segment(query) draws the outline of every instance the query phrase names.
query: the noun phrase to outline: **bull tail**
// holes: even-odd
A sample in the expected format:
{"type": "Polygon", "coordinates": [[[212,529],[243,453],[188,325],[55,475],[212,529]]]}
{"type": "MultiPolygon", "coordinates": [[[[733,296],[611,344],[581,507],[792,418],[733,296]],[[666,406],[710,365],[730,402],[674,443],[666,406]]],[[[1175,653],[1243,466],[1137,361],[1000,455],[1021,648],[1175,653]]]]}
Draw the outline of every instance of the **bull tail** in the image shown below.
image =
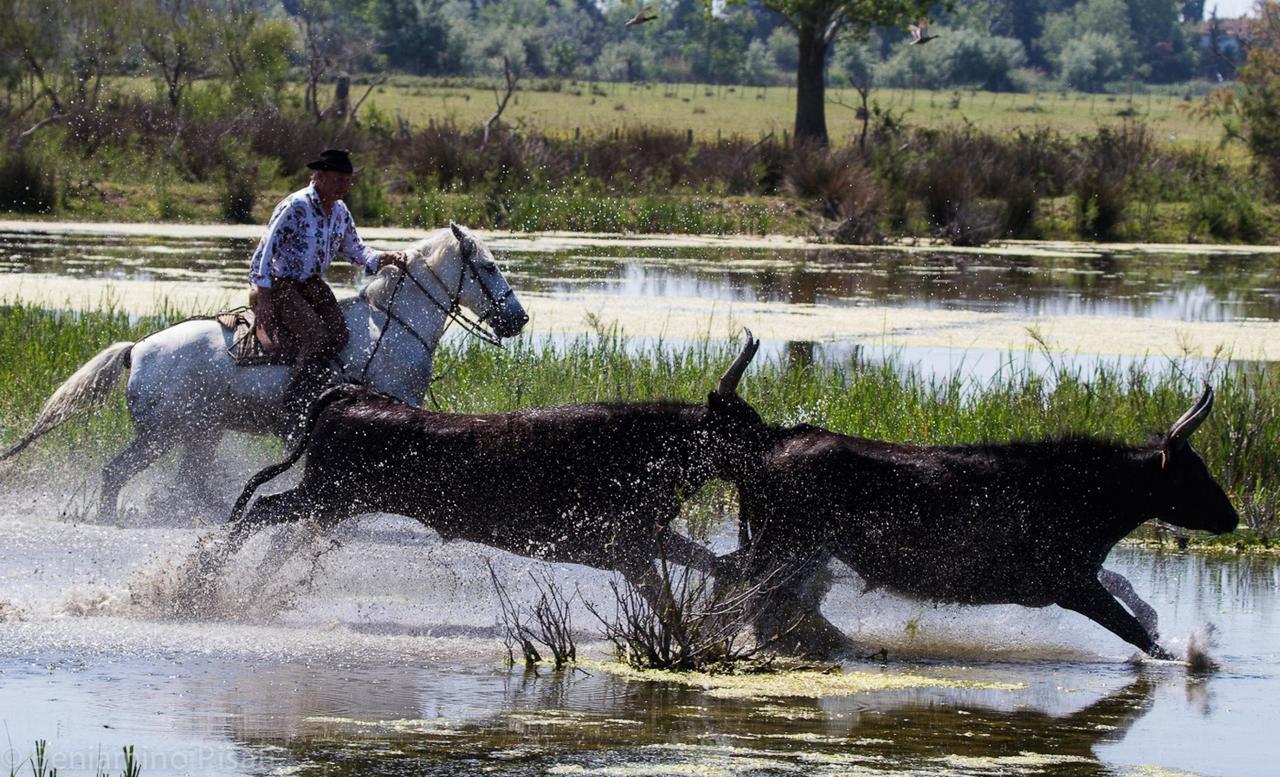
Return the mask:
{"type": "Polygon", "coordinates": [[[78,413],[101,405],[129,365],[129,358],[134,342],[121,341],[112,344],[93,357],[58,387],[46,402],[29,432],[14,444],[0,453],[0,461],[13,457],[39,438],[60,426],[78,413]]]}
{"type": "Polygon", "coordinates": [[[241,521],[254,494],[258,488],[291,468],[301,457],[307,448],[315,426],[322,412],[335,401],[348,395],[344,389],[349,388],[350,384],[340,384],[327,389],[312,403],[303,431],[286,459],[261,470],[249,479],[234,506],[229,521],[233,525],[241,521]]]}

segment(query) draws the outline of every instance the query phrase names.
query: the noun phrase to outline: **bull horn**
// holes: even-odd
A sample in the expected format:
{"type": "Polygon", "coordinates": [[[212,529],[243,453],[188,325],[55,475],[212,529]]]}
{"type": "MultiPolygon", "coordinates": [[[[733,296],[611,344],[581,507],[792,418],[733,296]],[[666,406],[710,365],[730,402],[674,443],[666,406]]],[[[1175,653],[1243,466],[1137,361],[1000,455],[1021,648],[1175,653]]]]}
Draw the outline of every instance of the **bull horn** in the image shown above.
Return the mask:
{"type": "Polygon", "coordinates": [[[1174,423],[1168,434],[1168,441],[1170,445],[1184,442],[1203,422],[1209,414],[1213,406],[1214,398],[1212,387],[1206,383],[1204,392],[1196,404],[1174,423]]]}
{"type": "Polygon", "coordinates": [[[449,226],[454,236],[461,244],[465,239],[465,235],[460,226],[451,220],[449,226]]]}
{"type": "Polygon", "coordinates": [[[756,353],[760,344],[759,340],[754,338],[750,329],[744,327],[746,342],[741,352],[721,378],[716,393],[722,396],[730,396],[736,394],[737,388],[743,374],[756,353]]]}

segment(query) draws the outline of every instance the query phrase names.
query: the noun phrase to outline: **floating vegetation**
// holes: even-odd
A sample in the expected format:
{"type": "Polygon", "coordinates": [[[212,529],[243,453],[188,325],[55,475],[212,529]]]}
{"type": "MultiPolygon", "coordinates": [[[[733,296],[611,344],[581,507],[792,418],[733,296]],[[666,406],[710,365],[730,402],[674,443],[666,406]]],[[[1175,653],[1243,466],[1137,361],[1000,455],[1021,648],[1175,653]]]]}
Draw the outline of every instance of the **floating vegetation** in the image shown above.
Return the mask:
{"type": "Polygon", "coordinates": [[[883,691],[931,688],[1013,691],[1025,688],[1024,684],[945,679],[916,674],[901,674],[882,671],[826,672],[807,669],[766,673],[728,675],[657,670],[638,670],[621,663],[589,662],[588,667],[634,681],[670,683],[701,689],[711,697],[729,699],[768,698],[823,698],[855,695],[883,691]]]}

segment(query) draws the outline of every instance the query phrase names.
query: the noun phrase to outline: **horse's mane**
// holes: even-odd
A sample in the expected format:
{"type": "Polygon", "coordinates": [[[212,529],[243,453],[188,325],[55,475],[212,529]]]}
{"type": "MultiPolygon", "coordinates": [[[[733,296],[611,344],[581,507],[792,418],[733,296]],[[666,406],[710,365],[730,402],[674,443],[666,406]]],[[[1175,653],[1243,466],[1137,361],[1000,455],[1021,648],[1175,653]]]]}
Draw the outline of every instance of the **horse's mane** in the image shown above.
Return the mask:
{"type": "MultiPolygon", "coordinates": [[[[434,266],[456,241],[448,227],[435,231],[405,250],[411,263],[421,261],[434,266]]],[[[392,283],[392,275],[379,273],[375,278],[361,289],[359,296],[380,310],[388,292],[387,286],[392,283]]]]}

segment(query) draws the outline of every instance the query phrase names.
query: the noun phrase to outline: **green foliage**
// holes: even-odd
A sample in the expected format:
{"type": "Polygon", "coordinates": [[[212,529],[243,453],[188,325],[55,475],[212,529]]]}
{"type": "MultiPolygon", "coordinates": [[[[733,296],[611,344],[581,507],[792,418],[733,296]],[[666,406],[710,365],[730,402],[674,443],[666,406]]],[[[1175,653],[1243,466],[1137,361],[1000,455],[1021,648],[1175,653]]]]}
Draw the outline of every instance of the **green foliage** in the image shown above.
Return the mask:
{"type": "Polygon", "coordinates": [[[384,180],[375,169],[365,168],[355,178],[352,189],[344,200],[358,224],[383,225],[391,223],[393,219],[393,210],[387,196],[384,180]]]}
{"type": "Polygon", "coordinates": [[[1194,238],[1205,233],[1218,240],[1256,242],[1262,237],[1262,218],[1255,196],[1246,189],[1213,182],[1196,192],[1188,210],[1187,218],[1190,237],[1194,238]]]}
{"type": "Polygon", "coordinates": [[[1012,38],[996,36],[968,28],[939,31],[939,39],[925,47],[913,46],[900,48],[894,56],[875,69],[876,82],[886,86],[907,87],[927,85],[931,88],[966,85],[993,91],[1008,91],[1015,88],[1014,72],[1026,64],[1026,55],[1020,42],[1012,38]]]}
{"type": "Polygon", "coordinates": [[[220,196],[221,213],[224,219],[233,223],[254,223],[254,208],[258,195],[258,168],[254,164],[243,162],[239,164],[230,164],[225,168],[223,186],[220,196]]]}
{"type": "Polygon", "coordinates": [[[1062,80],[1065,86],[1087,92],[1100,92],[1106,84],[1119,78],[1123,72],[1123,58],[1120,45],[1112,34],[1087,32],[1066,44],[1056,57],[1062,80]]]}
{"type": "Polygon", "coordinates": [[[1258,18],[1250,27],[1254,37],[1246,62],[1237,72],[1241,88],[1235,99],[1243,136],[1255,158],[1269,171],[1272,186],[1280,190],[1280,2],[1267,0],[1258,4],[1258,18]]]}

